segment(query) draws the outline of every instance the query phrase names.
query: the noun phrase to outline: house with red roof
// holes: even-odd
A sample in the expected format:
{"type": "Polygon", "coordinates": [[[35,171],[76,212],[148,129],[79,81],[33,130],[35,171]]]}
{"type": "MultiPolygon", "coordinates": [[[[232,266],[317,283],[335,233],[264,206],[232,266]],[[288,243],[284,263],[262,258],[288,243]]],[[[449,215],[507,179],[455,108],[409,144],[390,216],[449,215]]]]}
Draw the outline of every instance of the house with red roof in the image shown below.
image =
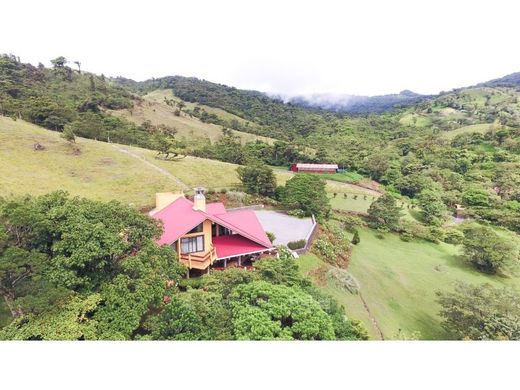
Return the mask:
{"type": "Polygon", "coordinates": [[[323,164],[301,163],[294,163],[290,165],[290,170],[297,173],[299,172],[316,173],[337,173],[339,168],[337,164],[323,164]]]}
{"type": "Polygon", "coordinates": [[[200,270],[207,271],[216,262],[225,268],[229,259],[237,260],[239,266],[243,261],[256,258],[262,255],[273,253],[276,249],[268,238],[255,213],[251,210],[243,210],[227,211],[222,203],[206,203],[203,188],[196,188],[193,201],[186,198],[182,193],[162,193],[156,194],[156,208],[150,212],[151,217],[162,222],[163,226],[163,233],[157,243],[161,245],[169,245],[177,252],[179,260],[191,270],[200,270]]]}

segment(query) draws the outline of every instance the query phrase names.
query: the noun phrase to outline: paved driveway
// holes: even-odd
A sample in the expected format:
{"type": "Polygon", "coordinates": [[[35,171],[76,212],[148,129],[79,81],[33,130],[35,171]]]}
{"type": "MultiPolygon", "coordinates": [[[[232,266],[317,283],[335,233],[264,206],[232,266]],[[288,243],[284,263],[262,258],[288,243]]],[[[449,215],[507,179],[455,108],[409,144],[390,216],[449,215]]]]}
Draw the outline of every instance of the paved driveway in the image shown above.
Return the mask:
{"type": "Polygon", "coordinates": [[[313,222],[311,218],[305,218],[301,219],[279,212],[267,210],[254,210],[261,224],[266,232],[272,232],[276,237],[274,244],[277,245],[287,245],[288,242],[295,241],[302,239],[305,239],[312,229],[313,222]]]}

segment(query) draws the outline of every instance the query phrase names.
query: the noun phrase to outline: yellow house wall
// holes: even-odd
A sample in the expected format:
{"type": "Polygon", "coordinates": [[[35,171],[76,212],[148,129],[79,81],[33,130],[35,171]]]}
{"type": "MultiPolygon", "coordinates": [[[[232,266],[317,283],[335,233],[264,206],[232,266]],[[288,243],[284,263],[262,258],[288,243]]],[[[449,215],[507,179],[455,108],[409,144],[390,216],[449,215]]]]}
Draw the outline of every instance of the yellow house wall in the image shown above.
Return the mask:
{"type": "Polygon", "coordinates": [[[178,241],[178,249],[180,254],[181,245],[180,242],[182,238],[199,236],[200,235],[204,235],[204,247],[205,251],[203,252],[191,252],[194,254],[201,255],[210,251],[212,242],[212,222],[209,220],[205,220],[203,223],[203,232],[199,233],[195,233],[183,235],[178,241]]]}

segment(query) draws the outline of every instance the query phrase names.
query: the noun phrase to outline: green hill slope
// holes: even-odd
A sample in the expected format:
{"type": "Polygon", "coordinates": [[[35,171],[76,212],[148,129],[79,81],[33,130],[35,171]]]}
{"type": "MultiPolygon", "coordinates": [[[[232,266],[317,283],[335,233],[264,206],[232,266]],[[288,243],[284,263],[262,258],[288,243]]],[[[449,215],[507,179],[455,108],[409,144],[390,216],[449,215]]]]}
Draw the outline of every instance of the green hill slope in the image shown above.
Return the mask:
{"type": "MultiPolygon", "coordinates": [[[[206,123],[185,111],[192,110],[196,107],[216,116],[223,121],[235,121],[240,124],[245,124],[245,120],[221,109],[187,102],[183,102],[187,110],[180,112],[176,115],[177,108],[164,103],[166,98],[177,103],[182,100],[174,96],[171,90],[157,90],[144,95],[140,101],[136,101],[133,107],[119,110],[111,110],[110,113],[118,117],[132,121],[137,125],[141,125],[144,121],[148,120],[154,125],[164,125],[176,128],[178,137],[183,137],[193,142],[197,138],[209,139],[213,142],[217,141],[222,135],[222,126],[211,123],[206,123]]],[[[234,134],[240,138],[242,143],[250,141],[261,140],[271,144],[275,141],[273,139],[235,130],[234,134]]]]}
{"type": "MultiPolygon", "coordinates": [[[[55,132],[47,130],[21,120],[14,121],[0,115],[0,196],[28,194],[37,195],[60,189],[66,190],[72,194],[100,200],[116,199],[140,207],[147,207],[153,205],[155,192],[182,190],[178,182],[159,170],[172,174],[189,188],[202,185],[206,187],[220,188],[237,186],[236,170],[237,165],[199,158],[187,157],[179,161],[168,161],[156,160],[154,151],[140,148],[101,142],[78,137],[76,142],[80,150],[79,154],[74,153],[73,148],[55,132]],[[36,152],[32,146],[38,142],[46,148],[36,152]]],[[[280,172],[276,174],[281,182],[285,181],[289,174],[280,172]]]]}

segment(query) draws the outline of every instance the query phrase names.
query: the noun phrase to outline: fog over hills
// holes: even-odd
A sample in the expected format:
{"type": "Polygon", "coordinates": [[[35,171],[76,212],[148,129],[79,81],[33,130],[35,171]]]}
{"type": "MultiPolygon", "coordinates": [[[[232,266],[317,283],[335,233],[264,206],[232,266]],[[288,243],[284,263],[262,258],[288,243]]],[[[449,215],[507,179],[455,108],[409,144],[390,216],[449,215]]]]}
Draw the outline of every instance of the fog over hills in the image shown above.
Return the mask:
{"type": "Polygon", "coordinates": [[[349,113],[378,113],[387,111],[399,106],[405,106],[413,104],[420,100],[432,97],[431,95],[423,95],[415,93],[409,90],[404,90],[397,94],[391,94],[375,96],[364,96],[345,94],[323,93],[310,94],[310,95],[286,96],[278,94],[271,94],[269,96],[283,100],[284,102],[293,104],[304,107],[324,109],[329,111],[349,113]]]}

